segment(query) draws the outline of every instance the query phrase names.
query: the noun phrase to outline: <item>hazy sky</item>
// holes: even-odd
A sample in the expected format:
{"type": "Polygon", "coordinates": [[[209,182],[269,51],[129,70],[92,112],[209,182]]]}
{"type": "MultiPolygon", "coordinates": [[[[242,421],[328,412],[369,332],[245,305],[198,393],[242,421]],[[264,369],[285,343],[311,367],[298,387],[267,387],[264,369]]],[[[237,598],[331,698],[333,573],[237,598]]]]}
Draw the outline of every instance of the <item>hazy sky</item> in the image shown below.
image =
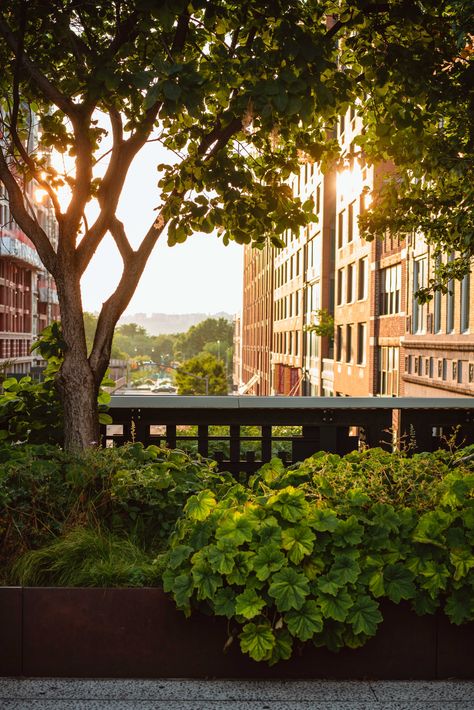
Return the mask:
{"type": "MultiPolygon", "coordinates": [[[[138,287],[127,309],[126,313],[151,312],[175,313],[198,312],[212,313],[219,311],[234,313],[241,309],[243,248],[233,243],[226,247],[216,235],[196,234],[189,238],[187,242],[170,248],[166,243],[166,236],[162,236],[151,257],[138,287]]],[[[130,170],[117,214],[123,221],[132,244],[136,244],[146,232],[157,213],[153,210],[159,203],[157,163],[166,162],[166,155],[159,143],[149,143],[138,155],[130,170]]],[[[98,311],[103,301],[109,296],[117,283],[121,272],[121,260],[111,238],[106,237],[85,274],[82,283],[84,310],[98,311]]]]}

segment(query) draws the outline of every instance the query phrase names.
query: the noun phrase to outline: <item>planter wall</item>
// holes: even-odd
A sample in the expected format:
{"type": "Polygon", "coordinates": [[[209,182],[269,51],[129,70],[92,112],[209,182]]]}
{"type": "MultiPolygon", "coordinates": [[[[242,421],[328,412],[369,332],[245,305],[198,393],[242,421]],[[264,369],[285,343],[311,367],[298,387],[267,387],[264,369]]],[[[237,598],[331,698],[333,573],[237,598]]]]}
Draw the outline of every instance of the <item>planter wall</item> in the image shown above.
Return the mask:
{"type": "Polygon", "coordinates": [[[256,663],[241,654],[236,640],[225,655],[222,651],[227,635],[227,620],[199,615],[186,619],[160,589],[0,588],[0,675],[41,677],[204,678],[332,678],[411,679],[474,678],[473,648],[474,644],[474,622],[460,627],[452,626],[443,615],[418,617],[405,605],[385,604],[382,609],[384,620],[376,636],[361,649],[341,651],[337,654],[308,645],[290,660],[269,668],[265,663],[256,663]]]}

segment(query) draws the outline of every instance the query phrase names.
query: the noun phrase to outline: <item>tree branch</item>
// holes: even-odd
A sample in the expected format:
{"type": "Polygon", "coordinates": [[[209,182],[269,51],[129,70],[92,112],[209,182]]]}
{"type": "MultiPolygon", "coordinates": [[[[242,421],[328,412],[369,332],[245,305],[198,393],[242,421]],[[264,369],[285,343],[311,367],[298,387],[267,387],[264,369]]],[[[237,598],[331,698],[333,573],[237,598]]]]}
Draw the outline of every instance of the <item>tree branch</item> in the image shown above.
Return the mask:
{"type": "Polygon", "coordinates": [[[113,109],[109,110],[114,140],[110,162],[99,189],[98,200],[101,210],[95,222],[84,236],[77,248],[76,259],[80,274],[84,272],[104,236],[110,228],[130,165],[139,151],[147,141],[159,111],[161,104],[157,103],[147,111],[139,129],[124,142],[120,114],[113,109]]]}
{"type": "Polygon", "coordinates": [[[35,65],[32,61],[27,58],[23,53],[20,58],[20,49],[19,44],[14,35],[0,16],[0,33],[8,46],[14,53],[16,58],[26,70],[29,75],[40,89],[46,98],[56,105],[64,113],[72,118],[73,115],[77,115],[78,111],[78,107],[68,98],[59,91],[35,65]]]}
{"type": "Polygon", "coordinates": [[[57,262],[57,258],[53,248],[46,234],[37,222],[28,212],[25,206],[22,191],[16,180],[12,174],[6,161],[3,151],[0,145],[0,179],[3,183],[8,193],[11,210],[16,221],[25,234],[27,234],[35,246],[43,263],[50,273],[55,276],[57,262]]]}
{"type": "Polygon", "coordinates": [[[138,251],[133,253],[132,257],[127,260],[119,283],[115,291],[103,305],[99,316],[92,349],[89,359],[90,366],[97,381],[100,382],[105,372],[109,362],[112,338],[116,323],[127,306],[138,284],[150,254],[165,226],[165,221],[161,213],[149,229],[138,251]]]}
{"type": "Polygon", "coordinates": [[[120,252],[124,265],[128,263],[132,258],[134,253],[132,248],[126,235],[125,229],[122,221],[120,221],[117,217],[113,217],[110,222],[109,230],[120,252]]]}

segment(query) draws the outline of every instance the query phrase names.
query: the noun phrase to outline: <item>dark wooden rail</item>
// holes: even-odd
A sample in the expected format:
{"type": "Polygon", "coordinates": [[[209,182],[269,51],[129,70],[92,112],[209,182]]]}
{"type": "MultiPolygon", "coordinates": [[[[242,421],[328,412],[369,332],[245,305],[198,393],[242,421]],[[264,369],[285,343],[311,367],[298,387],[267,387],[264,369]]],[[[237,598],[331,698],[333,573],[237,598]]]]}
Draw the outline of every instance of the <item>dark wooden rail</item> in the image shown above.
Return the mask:
{"type": "Polygon", "coordinates": [[[454,438],[458,445],[474,444],[474,398],[390,398],[258,397],[190,397],[151,395],[113,395],[110,410],[114,423],[103,427],[103,444],[107,446],[138,440],[146,445],[164,443],[171,448],[178,447],[217,459],[222,470],[251,473],[276,454],[289,464],[301,460],[320,450],[343,454],[363,446],[381,446],[389,450],[396,443],[407,446],[410,451],[432,451],[454,438]]]}

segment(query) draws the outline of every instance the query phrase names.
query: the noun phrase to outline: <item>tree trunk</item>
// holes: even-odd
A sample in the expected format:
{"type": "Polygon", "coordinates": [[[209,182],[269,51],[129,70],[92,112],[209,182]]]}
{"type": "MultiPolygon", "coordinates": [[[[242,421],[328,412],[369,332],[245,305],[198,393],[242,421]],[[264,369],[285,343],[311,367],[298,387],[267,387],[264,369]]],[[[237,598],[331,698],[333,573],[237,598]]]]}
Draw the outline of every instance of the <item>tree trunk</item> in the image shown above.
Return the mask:
{"type": "Polygon", "coordinates": [[[58,387],[62,402],[64,417],[64,446],[66,450],[73,450],[80,451],[98,445],[100,436],[97,401],[98,387],[88,361],[83,355],[72,350],[67,352],[58,380],[58,387]]]}
{"type": "Polygon", "coordinates": [[[98,445],[100,431],[99,427],[97,398],[100,382],[91,368],[88,358],[83,319],[80,280],[74,273],[74,266],[70,264],[61,270],[56,279],[61,315],[62,332],[65,343],[64,361],[57,379],[57,385],[63,408],[64,422],[64,446],[66,450],[80,451],[98,445]]]}

